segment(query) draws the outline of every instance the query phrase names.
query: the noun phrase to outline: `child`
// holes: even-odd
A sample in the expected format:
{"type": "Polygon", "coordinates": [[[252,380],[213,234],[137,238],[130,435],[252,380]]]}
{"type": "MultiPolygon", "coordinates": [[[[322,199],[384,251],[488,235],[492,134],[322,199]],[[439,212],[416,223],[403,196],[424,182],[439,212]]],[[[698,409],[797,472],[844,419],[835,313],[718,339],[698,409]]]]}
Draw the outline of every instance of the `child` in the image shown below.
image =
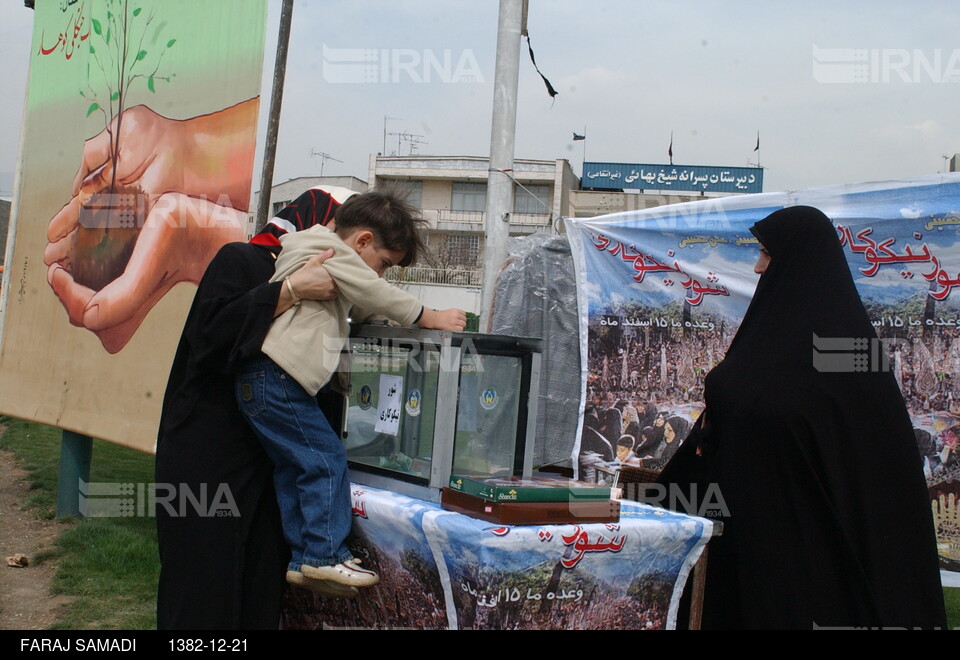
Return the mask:
{"type": "Polygon", "coordinates": [[[388,193],[373,191],[347,199],[334,218],[335,231],[321,225],[283,236],[273,281],[282,281],[294,300],[294,307],[275,318],[262,346],[262,356],[245,364],[237,380],[237,402],[274,464],[274,480],[286,540],[291,546],[292,555],[286,581],[325,593],[338,586],[344,596],[354,595],[357,587],[375,585],[380,579],[374,572],[361,568],[345,544],[352,522],[346,454],[339,437],[323,415],[315,398],[337,369],[349,331],[348,316],[357,321],[376,313],[402,323],[443,330],[463,330],[466,322],[465,312],[456,309],[437,311],[424,307],[416,298],[380,279],[388,267],[413,263],[422,245],[417,223],[407,205],[388,193]],[[312,257],[332,247],[335,254],[323,263],[339,289],[338,298],[328,301],[300,300],[288,277],[312,257]]]}

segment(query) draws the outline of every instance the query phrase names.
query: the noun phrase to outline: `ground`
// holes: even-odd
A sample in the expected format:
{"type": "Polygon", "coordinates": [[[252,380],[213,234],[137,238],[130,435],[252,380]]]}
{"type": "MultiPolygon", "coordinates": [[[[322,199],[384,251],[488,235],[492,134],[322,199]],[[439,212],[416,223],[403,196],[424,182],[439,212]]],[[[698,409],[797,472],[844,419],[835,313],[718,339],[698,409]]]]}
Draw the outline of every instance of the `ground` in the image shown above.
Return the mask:
{"type": "Polygon", "coordinates": [[[34,512],[21,510],[29,492],[26,472],[18,468],[10,451],[0,451],[0,630],[39,630],[47,628],[56,620],[58,612],[70,599],[64,595],[51,595],[51,583],[56,567],[53,561],[39,563],[34,560],[38,553],[48,550],[67,523],[39,519],[34,512]],[[16,554],[26,555],[31,562],[27,568],[7,567],[6,558],[16,554]]]}

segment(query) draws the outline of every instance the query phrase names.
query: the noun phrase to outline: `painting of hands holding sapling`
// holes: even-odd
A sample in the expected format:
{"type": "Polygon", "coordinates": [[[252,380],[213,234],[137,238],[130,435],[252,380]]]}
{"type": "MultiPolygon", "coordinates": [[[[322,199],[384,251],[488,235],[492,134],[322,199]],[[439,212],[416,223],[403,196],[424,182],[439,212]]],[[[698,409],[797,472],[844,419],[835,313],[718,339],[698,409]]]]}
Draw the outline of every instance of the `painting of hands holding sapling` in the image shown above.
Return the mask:
{"type": "Polygon", "coordinates": [[[82,157],[71,187],[71,196],[49,222],[44,253],[48,283],[67,312],[70,323],[95,333],[108,353],[117,353],[127,344],[157,301],[179,282],[198,282],[208,262],[223,243],[243,239],[248,207],[258,103],[257,97],[185,119],[170,118],[152,107],[162,87],[178,85],[172,52],[184,47],[173,32],[162,5],[121,0],[87,1],[76,10],[90,13],[72,21],[87,60],[87,74],[79,90],[87,118],[102,118],[102,130],[84,141],[82,157]]]}

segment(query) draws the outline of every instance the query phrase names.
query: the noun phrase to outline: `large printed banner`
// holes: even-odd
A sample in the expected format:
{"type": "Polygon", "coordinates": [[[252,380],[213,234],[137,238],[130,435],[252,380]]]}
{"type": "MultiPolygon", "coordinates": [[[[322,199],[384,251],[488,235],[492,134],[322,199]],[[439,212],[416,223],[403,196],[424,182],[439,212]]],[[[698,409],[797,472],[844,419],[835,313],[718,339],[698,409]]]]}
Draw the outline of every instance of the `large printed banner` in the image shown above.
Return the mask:
{"type": "Polygon", "coordinates": [[[722,198],[566,222],[578,270],[582,353],[585,358],[585,403],[579,447],[574,450],[581,476],[588,478],[618,461],[658,469],[668,460],[703,408],[703,378],[722,358],[749,303],[758,278],[752,271],[759,251],[749,226],[781,207],[799,205],[817,206],[834,221],[855,282],[882,343],[855,347],[844,357],[854,367],[893,369],[909,408],[936,519],[942,568],[960,571],[960,375],[960,175],[948,174],[909,180],[722,198]]]}
{"type": "Polygon", "coordinates": [[[209,260],[224,243],[244,238],[253,166],[266,15],[265,0],[238,3],[230,0],[37,0],[21,160],[13,213],[14,247],[6,261],[0,370],[0,411],[146,450],[153,448],[165,382],[190,300],[209,260]]]}
{"type": "Polygon", "coordinates": [[[661,629],[675,626],[680,595],[691,570],[713,532],[712,522],[628,501],[621,502],[621,520],[615,524],[501,526],[440,509],[437,505],[378,489],[353,486],[354,540],[350,550],[368,567],[378,572],[382,581],[350,601],[322,599],[302,589],[290,590],[284,617],[285,627],[294,629],[343,628],[492,629],[661,629]]]}

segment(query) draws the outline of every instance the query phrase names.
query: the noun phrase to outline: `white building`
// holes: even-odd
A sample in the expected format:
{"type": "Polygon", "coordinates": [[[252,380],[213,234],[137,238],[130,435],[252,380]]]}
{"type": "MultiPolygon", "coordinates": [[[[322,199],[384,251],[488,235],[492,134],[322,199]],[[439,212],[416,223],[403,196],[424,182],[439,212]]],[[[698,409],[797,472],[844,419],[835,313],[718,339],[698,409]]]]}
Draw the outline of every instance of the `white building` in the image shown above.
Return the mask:
{"type": "MultiPolygon", "coordinates": [[[[419,209],[429,224],[429,245],[431,256],[416,267],[396,270],[388,276],[420,292],[425,303],[438,308],[456,306],[476,313],[479,309],[483,258],[488,158],[472,156],[387,156],[371,155],[369,181],[371,187],[389,187],[405,195],[408,201],[419,209]]],[[[514,181],[514,209],[510,216],[510,234],[515,236],[541,232],[561,232],[559,218],[570,214],[570,192],[579,182],[566,160],[537,160],[515,159],[512,177],[514,181]]]]}

